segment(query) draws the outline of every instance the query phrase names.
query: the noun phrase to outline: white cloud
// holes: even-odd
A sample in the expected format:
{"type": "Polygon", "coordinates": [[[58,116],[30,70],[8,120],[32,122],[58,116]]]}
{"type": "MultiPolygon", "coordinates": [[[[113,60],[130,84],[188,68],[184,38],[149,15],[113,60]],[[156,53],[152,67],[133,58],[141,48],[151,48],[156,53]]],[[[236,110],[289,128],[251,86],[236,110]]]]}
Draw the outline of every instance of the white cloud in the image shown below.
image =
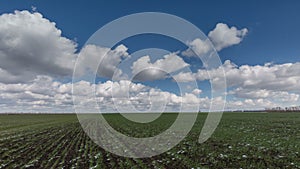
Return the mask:
{"type": "MultiPolygon", "coordinates": [[[[76,52],[77,43],[62,36],[62,32],[57,28],[55,23],[50,21],[37,12],[31,13],[28,11],[15,11],[15,13],[7,14],[2,14],[0,17],[0,38],[0,82],[7,83],[22,83],[30,81],[34,79],[39,75],[60,76],[71,76],[73,72],[74,64],[78,55],[76,52]]],[[[123,72],[116,67],[121,61],[121,60],[128,56],[127,49],[124,45],[120,45],[113,50],[104,47],[92,45],[86,45],[81,51],[80,55],[82,56],[80,61],[82,70],[80,70],[83,75],[86,69],[97,70],[98,75],[104,77],[112,78],[114,72],[118,78],[123,72]],[[102,60],[98,70],[98,59],[102,60]]]]}
{"type": "Polygon", "coordinates": [[[180,70],[190,65],[183,61],[184,60],[175,53],[171,53],[171,54],[166,55],[161,59],[156,60],[154,63],[151,63],[150,56],[143,56],[133,63],[132,67],[131,67],[133,75],[135,76],[134,80],[141,81],[149,81],[167,78],[167,75],[180,70]]]}
{"type": "Polygon", "coordinates": [[[198,95],[202,93],[202,90],[198,89],[194,89],[192,92],[193,94],[198,95]]]}
{"type": "Polygon", "coordinates": [[[191,80],[200,80],[198,81],[210,80],[210,79],[216,83],[223,79],[223,69],[225,72],[227,87],[241,87],[251,89],[264,89],[278,91],[292,91],[299,92],[300,88],[298,84],[300,83],[300,63],[292,63],[269,65],[271,64],[261,65],[257,65],[253,66],[247,65],[238,66],[227,59],[221,67],[214,69],[208,70],[204,69],[200,69],[195,73],[179,73],[174,77],[177,81],[181,81],[185,82],[191,80]]]}
{"type": "MultiPolygon", "coordinates": [[[[199,89],[195,89],[192,93],[186,93],[180,96],[170,92],[164,91],[146,86],[140,83],[134,83],[127,80],[122,80],[118,82],[107,81],[103,83],[94,84],[84,81],[76,82],[74,85],[78,90],[76,97],[79,97],[80,104],[88,110],[90,108],[95,105],[91,105],[93,98],[88,97],[91,90],[96,89],[96,95],[100,108],[104,112],[112,112],[116,111],[116,105],[120,107],[124,111],[129,105],[133,105],[136,109],[143,111],[147,110],[154,105],[153,111],[160,106],[166,104],[165,111],[179,111],[180,106],[182,103],[185,107],[198,105],[202,111],[208,110],[212,100],[206,96],[202,97],[196,97],[203,92],[199,89]]],[[[12,110],[15,112],[74,112],[72,98],[72,83],[62,83],[55,80],[48,76],[39,76],[30,83],[22,84],[10,84],[0,83],[0,94],[1,112],[12,110]]],[[[279,106],[284,106],[290,104],[297,104],[299,101],[299,94],[286,92],[280,92],[264,90],[257,91],[242,89],[241,88],[231,91],[230,95],[237,96],[234,99],[227,102],[226,109],[232,110],[241,109],[252,109],[265,108],[279,106]]],[[[224,103],[223,102],[222,98],[215,98],[213,106],[224,103]]]]}
{"type": "Polygon", "coordinates": [[[13,13],[0,15],[0,61],[0,78],[1,82],[11,83],[16,82],[22,82],[34,79],[38,75],[44,74],[45,75],[56,75],[63,76],[71,74],[76,55],[74,54],[76,50],[76,45],[73,41],[61,36],[61,30],[57,29],[55,23],[50,21],[42,16],[39,12],[31,13],[27,11],[16,11],[13,13]]]}
{"type": "Polygon", "coordinates": [[[225,48],[230,47],[230,46],[239,44],[247,34],[248,30],[247,28],[244,28],[240,30],[233,26],[234,27],[229,28],[227,24],[222,23],[218,23],[215,28],[214,30],[210,31],[208,35],[209,39],[202,40],[202,39],[197,38],[192,41],[187,43],[188,49],[180,53],[184,56],[189,56],[187,57],[196,56],[201,56],[209,53],[213,48],[214,47],[218,51],[220,51],[225,48]]]}
{"type": "Polygon", "coordinates": [[[208,39],[204,40],[202,40],[198,38],[197,38],[192,41],[193,42],[188,42],[187,45],[188,46],[190,47],[185,51],[182,52],[182,55],[185,56],[191,57],[192,56],[201,56],[207,54],[211,49],[212,51],[212,46],[208,39]]]}
{"type": "Polygon", "coordinates": [[[270,100],[274,102],[278,102],[282,103],[283,102],[290,103],[294,103],[299,101],[299,94],[283,91],[275,91],[263,89],[250,89],[252,90],[242,88],[238,88],[232,91],[229,93],[239,98],[254,99],[266,99],[270,100]]]}
{"type": "Polygon", "coordinates": [[[235,105],[242,108],[242,106],[249,107],[249,103],[253,103],[252,109],[256,106],[259,108],[271,107],[272,105],[281,106],[295,105],[299,104],[300,85],[300,63],[273,64],[257,65],[252,66],[246,65],[238,66],[227,59],[221,67],[209,70],[201,69],[194,73],[189,72],[185,73],[181,72],[174,76],[174,80],[181,82],[187,82],[195,80],[202,81],[211,80],[218,87],[223,87],[217,84],[223,84],[222,80],[224,74],[223,69],[225,73],[227,87],[231,90],[228,94],[232,95],[239,101],[228,101],[229,107],[235,105]],[[244,102],[250,99],[254,101],[252,101],[244,102]]]}
{"type": "Polygon", "coordinates": [[[114,75],[118,79],[121,74],[122,74],[122,70],[118,69],[117,67],[124,58],[129,57],[126,46],[122,45],[117,46],[113,51],[112,49],[94,45],[87,45],[81,50],[79,59],[77,62],[77,67],[79,70],[77,71],[81,72],[78,74],[83,74],[86,72],[84,71],[89,71],[93,72],[97,69],[97,74],[102,77],[112,78],[114,75]]]}
{"type": "MultiPolygon", "coordinates": [[[[180,104],[183,103],[187,105],[196,105],[204,101],[206,106],[209,101],[209,98],[198,98],[195,94],[187,93],[181,96],[172,93],[149,87],[139,83],[134,83],[127,80],[122,80],[118,82],[107,81],[103,83],[93,84],[85,81],[81,81],[74,83],[74,88],[77,89],[76,96],[80,102],[79,104],[89,109],[92,105],[91,104],[93,98],[88,97],[91,91],[95,88],[97,100],[100,101],[99,105],[102,111],[112,112],[116,111],[116,104],[123,109],[132,104],[136,108],[140,110],[146,110],[153,105],[165,103],[167,105],[166,110],[171,111],[179,111],[180,104]]],[[[12,110],[18,112],[38,112],[36,111],[45,112],[74,112],[73,108],[72,93],[72,83],[62,83],[55,80],[48,76],[39,76],[30,83],[22,84],[10,84],[0,83],[0,101],[2,106],[5,105],[5,109],[0,112],[12,110]]],[[[193,91],[196,93],[202,92],[200,90],[193,91]]]]}
{"type": "Polygon", "coordinates": [[[37,10],[37,7],[35,6],[31,6],[31,10],[34,12],[38,11],[37,10]]]}
{"type": "Polygon", "coordinates": [[[276,107],[282,105],[279,105],[267,99],[246,99],[244,100],[233,100],[227,101],[226,106],[226,110],[257,110],[261,109],[262,110],[266,108],[276,107]]]}
{"type": "MultiPolygon", "coordinates": [[[[0,111],[57,112],[73,112],[72,92],[72,84],[59,82],[55,79],[64,76],[71,77],[75,61],[78,55],[76,51],[76,43],[63,36],[61,32],[54,23],[45,18],[38,12],[31,13],[27,11],[17,11],[13,13],[0,15],[0,111]]],[[[220,84],[225,69],[227,85],[230,89],[229,93],[234,98],[228,101],[227,109],[252,109],[299,104],[300,86],[300,63],[273,64],[257,65],[253,66],[247,65],[238,66],[230,61],[225,61],[222,68],[208,70],[200,69],[194,73],[179,72],[189,65],[176,53],[171,53],[158,60],[151,62],[150,56],[141,57],[133,63],[131,69],[136,81],[148,81],[168,78],[168,74],[179,73],[173,77],[175,81],[186,82],[196,80],[200,81],[211,80],[216,84],[220,84]]],[[[166,111],[178,111],[181,104],[190,105],[199,105],[201,109],[209,109],[211,101],[208,97],[197,97],[203,91],[197,88],[190,93],[186,93],[181,96],[168,92],[146,86],[140,83],[134,83],[127,80],[122,80],[115,82],[109,80],[103,83],[93,84],[86,81],[78,81],[73,85],[79,87],[80,104],[88,108],[92,98],[87,97],[92,88],[96,88],[96,95],[102,109],[106,111],[114,111],[114,103],[125,107],[131,104],[139,110],[146,110],[155,104],[166,105],[166,111]]],[[[121,45],[114,49],[93,45],[86,45],[80,53],[80,74],[85,75],[86,71],[97,71],[98,76],[110,78],[115,74],[116,79],[123,79],[124,73],[117,67],[121,62],[130,56],[127,52],[127,46],[121,45]],[[98,62],[102,58],[102,62],[98,68],[98,62]]],[[[229,27],[225,24],[219,22],[214,30],[210,31],[208,36],[218,51],[224,48],[241,43],[248,31],[246,28],[239,30],[235,27],[229,27]]],[[[181,54],[186,56],[203,55],[208,53],[212,48],[208,40],[195,39],[187,44],[189,48],[181,54]]],[[[217,103],[222,104],[222,98],[214,98],[217,103]]]]}
{"type": "Polygon", "coordinates": [[[96,88],[96,93],[98,96],[105,97],[112,97],[119,98],[126,97],[130,94],[137,94],[146,90],[147,88],[147,87],[139,83],[134,83],[130,81],[126,80],[122,80],[117,82],[107,81],[104,83],[98,84],[96,88]]]}
{"type": "Polygon", "coordinates": [[[177,82],[186,82],[195,81],[196,79],[193,73],[189,72],[179,72],[179,73],[173,76],[173,79],[177,82]]]}
{"type": "Polygon", "coordinates": [[[245,35],[247,34],[248,30],[245,28],[239,30],[235,27],[234,26],[229,28],[230,27],[226,24],[222,23],[218,23],[215,28],[215,29],[209,32],[208,36],[214,45],[215,48],[219,51],[227,47],[238,44],[242,41],[245,35]]]}

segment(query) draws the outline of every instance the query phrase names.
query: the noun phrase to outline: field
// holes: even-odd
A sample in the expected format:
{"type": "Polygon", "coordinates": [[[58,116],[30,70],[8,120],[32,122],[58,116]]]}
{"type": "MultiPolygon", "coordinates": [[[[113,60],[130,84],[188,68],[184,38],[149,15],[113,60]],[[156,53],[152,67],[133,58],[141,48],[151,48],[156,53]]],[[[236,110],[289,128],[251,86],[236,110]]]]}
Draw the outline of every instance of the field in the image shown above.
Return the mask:
{"type": "MultiPolygon", "coordinates": [[[[96,144],[85,134],[78,121],[76,115],[72,114],[66,115],[67,114],[52,115],[48,114],[0,115],[0,168],[196,168],[289,168],[300,168],[300,113],[225,113],[217,129],[211,138],[206,142],[202,144],[197,143],[198,137],[207,114],[201,112],[192,130],[186,138],[178,145],[169,151],[157,156],[149,158],[135,159],[120,157],[105,151],[96,144]]],[[[176,114],[164,114],[159,118],[153,122],[146,124],[141,124],[130,122],[116,113],[104,116],[115,129],[120,131],[125,134],[129,135],[142,137],[155,135],[169,127],[177,116],[176,114]]]]}

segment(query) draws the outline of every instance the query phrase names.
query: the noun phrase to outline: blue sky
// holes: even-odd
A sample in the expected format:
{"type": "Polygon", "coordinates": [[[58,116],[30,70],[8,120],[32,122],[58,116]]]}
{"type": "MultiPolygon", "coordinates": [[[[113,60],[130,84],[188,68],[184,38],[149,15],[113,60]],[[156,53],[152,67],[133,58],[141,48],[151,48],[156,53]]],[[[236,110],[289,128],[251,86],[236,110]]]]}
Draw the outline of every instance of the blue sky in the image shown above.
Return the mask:
{"type": "MultiPolygon", "coordinates": [[[[245,1],[241,2],[233,1],[193,1],[189,2],[179,1],[92,1],[60,1],[56,0],[48,1],[20,1],[14,0],[8,1],[0,0],[0,15],[26,10],[32,13],[36,12],[42,14],[44,18],[56,24],[54,28],[63,31],[60,36],[77,43],[77,47],[67,44],[69,50],[77,50],[70,53],[74,58],[92,34],[100,28],[111,21],[126,15],[141,12],[162,12],[178,16],[194,24],[207,35],[220,23],[240,31],[247,28],[247,33],[241,37],[241,42],[225,47],[218,51],[221,61],[227,67],[228,91],[229,104],[228,109],[233,109],[234,105],[239,109],[263,109],[265,105],[272,106],[292,106],[299,105],[299,89],[292,84],[299,82],[299,77],[295,74],[299,73],[298,66],[300,51],[300,23],[299,19],[300,13],[300,2],[295,0],[286,2],[277,0],[269,1],[245,1]],[[259,73],[245,74],[243,65],[253,72],[258,69],[259,73]],[[272,80],[260,79],[259,74],[277,78],[272,80]],[[280,84],[274,81],[286,80],[292,83],[280,84]],[[273,63],[266,67],[265,63],[273,63]],[[277,72],[285,72],[284,76],[277,72]],[[244,77],[239,80],[237,76],[244,77]],[[250,83],[246,79],[250,77],[250,83]],[[276,94],[281,96],[276,98],[276,94]]],[[[0,70],[12,75],[4,75],[0,77],[10,77],[2,82],[5,89],[15,88],[16,84],[32,85],[40,80],[34,81],[40,75],[49,76],[51,83],[58,82],[60,87],[70,85],[71,77],[63,75],[52,70],[48,72],[40,66],[28,66],[28,73],[23,75],[19,71],[13,70],[0,64],[0,70]],[[27,77],[32,80],[18,79],[18,73],[27,77]],[[31,68],[36,67],[33,74],[31,68]]],[[[124,53],[130,54],[145,48],[160,48],[174,52],[187,50],[187,46],[173,39],[163,36],[148,34],[131,37],[122,41],[114,46],[125,45],[127,49],[119,49],[124,53]]],[[[52,103],[62,102],[54,99],[50,103],[46,100],[34,98],[33,102],[42,103],[48,106],[33,109],[28,106],[27,99],[19,96],[15,99],[19,101],[15,108],[9,108],[8,98],[14,94],[8,94],[0,97],[4,111],[18,111],[22,110],[31,111],[61,111],[65,110],[72,111],[67,105],[62,105],[61,110],[54,109],[52,103]]],[[[207,79],[196,79],[198,69],[201,70],[202,66],[195,57],[185,57],[178,54],[189,65],[194,74],[190,75],[195,77],[200,88],[202,97],[210,97],[210,85],[207,79]]],[[[157,81],[140,82],[145,86],[159,88],[164,91],[178,94],[178,87],[169,79],[161,79],[157,81]]],[[[15,57],[18,61],[12,59],[4,48],[0,48],[6,55],[0,56],[0,61],[14,65],[25,64],[25,59],[15,57]],[[20,59],[24,61],[19,63],[20,59]]],[[[110,78],[104,77],[98,77],[98,81],[104,82],[110,78]]],[[[19,51],[31,51],[31,45],[27,49],[20,48],[19,51]]],[[[9,18],[3,17],[3,21],[9,22],[9,18]]],[[[15,49],[11,46],[6,47],[11,51],[15,49]]],[[[5,35],[5,31],[2,35],[0,27],[0,37],[5,35]]],[[[27,89],[25,86],[22,92],[26,93],[27,89]]],[[[16,40],[18,35],[15,35],[16,40]]]]}
{"type": "Polygon", "coordinates": [[[226,49],[219,53],[222,60],[230,59],[234,60],[236,64],[262,64],[266,62],[274,62],[279,63],[299,61],[299,54],[300,34],[298,32],[300,28],[299,15],[300,1],[292,1],[284,2],[277,0],[271,2],[251,1],[245,1],[238,3],[235,1],[208,1],[202,2],[194,1],[187,3],[183,1],[171,1],[167,2],[155,1],[122,1],[122,3],[115,1],[109,1],[103,2],[99,1],[62,1],[55,0],[53,1],[19,1],[14,0],[10,1],[0,1],[1,6],[0,13],[11,12],[17,9],[20,10],[24,9],[31,10],[31,6],[37,7],[37,11],[41,12],[48,19],[56,22],[58,28],[63,29],[63,35],[71,39],[76,38],[80,47],[89,38],[91,34],[107,23],[122,16],[134,13],[152,11],[170,13],[181,17],[191,22],[200,28],[204,33],[208,33],[218,22],[222,22],[239,27],[248,27],[249,33],[242,45],[226,49]]]}

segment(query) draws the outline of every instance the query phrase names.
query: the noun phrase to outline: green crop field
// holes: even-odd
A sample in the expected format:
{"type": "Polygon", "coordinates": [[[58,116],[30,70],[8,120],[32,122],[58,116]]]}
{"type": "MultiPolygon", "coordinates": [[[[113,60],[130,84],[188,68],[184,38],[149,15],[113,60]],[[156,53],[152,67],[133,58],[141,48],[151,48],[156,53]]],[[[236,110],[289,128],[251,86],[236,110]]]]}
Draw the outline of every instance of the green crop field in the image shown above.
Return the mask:
{"type": "MultiPolygon", "coordinates": [[[[189,134],[182,142],[172,149],[160,155],[149,158],[136,159],[120,157],[111,153],[107,152],[96,144],[86,135],[74,114],[62,114],[52,115],[48,114],[0,115],[0,168],[256,168],[300,168],[300,113],[225,113],[217,129],[211,138],[206,142],[201,144],[197,142],[204,121],[207,114],[201,112],[192,130],[189,134]]],[[[104,115],[108,122],[117,130],[125,134],[137,137],[142,137],[153,136],[161,132],[169,127],[177,116],[176,114],[163,114],[156,120],[150,123],[144,124],[133,123],[129,121],[117,114],[104,115]]]]}

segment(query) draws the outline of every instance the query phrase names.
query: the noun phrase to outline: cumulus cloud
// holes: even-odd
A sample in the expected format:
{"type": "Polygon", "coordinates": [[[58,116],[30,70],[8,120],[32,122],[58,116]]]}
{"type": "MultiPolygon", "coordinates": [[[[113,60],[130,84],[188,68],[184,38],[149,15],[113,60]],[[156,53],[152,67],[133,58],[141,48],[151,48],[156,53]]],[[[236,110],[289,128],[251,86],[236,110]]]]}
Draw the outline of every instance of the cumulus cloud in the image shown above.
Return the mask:
{"type": "MultiPolygon", "coordinates": [[[[48,75],[54,77],[61,77],[66,76],[70,77],[72,75],[75,62],[79,54],[76,51],[77,45],[74,41],[62,36],[62,31],[57,28],[55,23],[50,21],[37,12],[32,13],[26,10],[24,11],[16,11],[13,13],[0,15],[0,69],[0,82],[5,83],[21,83],[28,82],[34,79],[39,75],[48,75]]],[[[78,62],[82,64],[79,71],[84,74],[86,70],[97,70],[97,74],[102,77],[112,78],[114,72],[117,77],[123,74],[121,70],[117,69],[117,65],[125,58],[128,57],[127,49],[124,45],[120,45],[113,50],[108,48],[94,45],[87,45],[80,51],[81,60],[78,62]],[[102,61],[98,68],[98,60],[102,61]]]]}
{"type": "Polygon", "coordinates": [[[193,56],[201,56],[207,54],[211,49],[212,51],[212,46],[208,39],[204,40],[197,38],[192,41],[193,42],[188,42],[187,45],[188,46],[190,47],[186,50],[181,53],[183,54],[181,55],[190,57],[193,56]]]}
{"type": "Polygon", "coordinates": [[[187,42],[188,49],[182,52],[182,55],[185,56],[191,57],[192,56],[201,56],[209,53],[213,48],[214,47],[218,51],[220,51],[225,48],[241,43],[241,42],[246,35],[248,31],[247,27],[240,30],[239,30],[235,27],[234,26],[230,27],[226,24],[222,23],[218,23],[215,28],[214,30],[210,31],[208,35],[209,39],[201,39],[197,38],[190,42],[187,42]]]}
{"type": "MultiPolygon", "coordinates": [[[[132,105],[139,110],[147,110],[152,107],[166,106],[165,111],[178,111],[181,104],[190,105],[199,105],[201,109],[208,110],[212,99],[205,97],[199,97],[203,90],[196,89],[181,96],[171,92],[162,91],[156,88],[152,88],[141,83],[129,82],[118,65],[129,56],[126,46],[120,45],[113,49],[90,44],[85,46],[80,53],[76,52],[77,45],[74,41],[62,36],[62,32],[57,28],[55,24],[33,10],[33,12],[23,11],[16,11],[12,14],[0,14],[0,111],[51,112],[73,112],[72,91],[72,84],[68,82],[63,83],[56,77],[71,77],[75,61],[79,56],[79,74],[84,75],[90,71],[100,76],[112,79],[113,76],[120,81],[115,82],[110,80],[95,84],[85,81],[79,81],[74,83],[75,88],[81,89],[77,92],[81,105],[87,108],[91,106],[92,98],[88,97],[92,89],[96,89],[95,93],[101,109],[109,112],[116,111],[115,104],[123,108],[132,105]]],[[[150,81],[168,78],[170,74],[178,73],[173,77],[176,82],[187,82],[195,80],[202,81],[211,80],[217,84],[221,84],[225,70],[227,85],[230,89],[229,93],[234,99],[227,101],[227,109],[251,109],[280,106],[287,104],[298,104],[300,92],[300,63],[273,64],[257,65],[253,66],[247,65],[238,66],[230,61],[225,61],[222,67],[209,70],[200,69],[193,73],[182,71],[190,65],[175,53],[171,53],[155,61],[151,61],[150,56],[143,56],[133,63],[131,69],[135,81],[150,81]]],[[[186,44],[190,47],[180,54],[187,56],[202,55],[209,53],[212,48],[209,38],[218,51],[241,42],[248,32],[247,28],[239,29],[219,22],[214,30],[210,31],[208,35],[209,39],[196,39],[186,44]]],[[[222,98],[215,98],[216,103],[223,104],[222,98]]]]}
{"type": "Polygon", "coordinates": [[[183,110],[189,110],[189,108],[195,111],[194,108],[199,106],[202,109],[209,109],[211,101],[208,97],[201,98],[196,96],[202,91],[198,90],[195,90],[191,93],[183,93],[182,96],[169,92],[143,85],[144,84],[134,83],[126,80],[122,80],[117,82],[108,81],[104,83],[96,85],[96,96],[101,98],[101,109],[105,109],[109,112],[117,111],[126,112],[145,111],[149,112],[162,111],[168,112],[172,111],[180,111],[180,107],[183,106],[186,108],[183,110]],[[132,105],[134,109],[130,108],[132,105]]]}
{"type": "Polygon", "coordinates": [[[251,90],[242,88],[238,88],[229,92],[229,93],[238,98],[255,99],[266,99],[270,101],[275,104],[276,103],[280,105],[281,106],[280,104],[286,104],[290,105],[297,104],[299,100],[299,94],[294,93],[290,92],[282,91],[275,91],[263,89],[253,89],[251,90]]]}
{"type": "Polygon", "coordinates": [[[263,99],[259,98],[261,99],[251,99],[237,100],[233,100],[227,101],[225,110],[255,110],[269,108],[280,106],[283,106],[280,104],[278,104],[271,101],[267,99],[263,99]]]}
{"type": "Polygon", "coordinates": [[[203,92],[201,91],[203,90],[198,89],[194,89],[192,92],[193,94],[198,95],[203,92]]]}
{"type": "MultiPolygon", "coordinates": [[[[73,84],[75,89],[77,89],[75,94],[80,105],[84,107],[88,110],[90,106],[96,106],[91,104],[93,98],[89,97],[89,92],[95,90],[96,98],[99,102],[100,109],[105,112],[113,112],[117,111],[116,107],[120,105],[123,111],[127,106],[131,105],[140,110],[146,110],[153,105],[159,104],[162,105],[167,105],[165,110],[172,111],[179,111],[181,103],[188,105],[197,105],[202,102],[204,107],[209,105],[210,100],[207,98],[198,98],[195,94],[202,92],[199,90],[195,90],[191,93],[185,93],[182,97],[173,93],[164,91],[144,85],[140,83],[136,83],[126,80],[122,80],[115,82],[109,80],[102,83],[93,84],[86,81],[79,81],[73,84]]],[[[48,76],[39,76],[29,83],[19,84],[10,84],[0,83],[0,101],[1,105],[6,107],[0,112],[12,110],[22,112],[35,112],[39,111],[44,112],[74,112],[73,108],[72,93],[72,83],[61,83],[48,76]]],[[[158,107],[155,105],[154,109],[158,107]]]]}
{"type": "Polygon", "coordinates": [[[2,111],[7,111],[11,110],[17,112],[48,112],[60,110],[61,111],[71,112],[72,106],[72,102],[70,93],[62,95],[58,90],[61,84],[60,82],[55,82],[51,77],[47,76],[37,76],[34,80],[28,83],[8,84],[0,83],[0,100],[5,103],[5,108],[2,109],[2,111]],[[60,102],[62,104],[57,104],[60,102]]]}
{"type": "MultiPolygon", "coordinates": [[[[62,32],[56,27],[55,23],[50,21],[37,12],[21,11],[15,11],[14,13],[8,14],[2,14],[0,17],[0,54],[0,99],[1,107],[5,107],[2,111],[8,110],[19,111],[65,111],[73,112],[72,107],[72,84],[57,81],[57,76],[65,76],[70,77],[72,73],[75,61],[78,55],[82,56],[79,61],[82,66],[79,66],[83,75],[88,71],[96,70],[98,75],[104,77],[112,78],[113,74],[117,75],[122,75],[122,71],[116,67],[124,59],[129,56],[127,52],[127,46],[121,45],[113,49],[93,45],[88,45],[84,47],[80,53],[76,53],[76,43],[62,36],[62,32]],[[97,61],[101,61],[99,67],[97,61]]],[[[84,81],[75,82],[74,86],[79,86],[82,88],[80,97],[83,105],[88,106],[91,98],[86,97],[89,88],[97,88],[96,94],[102,105],[109,109],[113,107],[113,101],[120,102],[126,105],[130,100],[137,106],[147,105],[151,104],[147,98],[154,97],[158,100],[167,97],[172,98],[177,104],[180,97],[174,94],[153,89],[140,84],[131,83],[127,81],[122,80],[118,82],[109,81],[102,83],[94,84],[84,81]],[[123,98],[128,95],[127,90],[136,95],[131,95],[129,100],[123,98]]],[[[161,69],[167,72],[152,73],[151,71],[145,71],[145,80],[158,77],[165,78],[167,73],[172,73],[189,65],[174,53],[165,56],[153,63],[149,61],[143,62],[143,58],[137,61],[133,66],[134,73],[138,72],[143,68],[152,68],[161,69]]]]}
{"type": "MultiPolygon", "coordinates": [[[[300,83],[300,63],[273,64],[257,65],[252,66],[246,65],[238,66],[227,59],[221,67],[214,69],[209,70],[201,69],[194,73],[189,72],[187,73],[179,73],[173,78],[180,82],[186,82],[190,81],[195,80],[201,81],[210,80],[216,84],[222,84],[222,80],[224,74],[223,69],[225,73],[227,87],[232,89],[228,94],[230,94],[237,98],[242,99],[252,99],[257,100],[262,99],[271,102],[275,105],[276,102],[279,106],[281,103],[298,103],[299,101],[300,88],[298,84],[300,83]]],[[[255,102],[258,106],[261,102],[255,102]]],[[[241,99],[240,102],[235,103],[243,103],[241,99]]],[[[267,106],[272,104],[266,104],[267,106]]]]}
{"type": "MultiPolygon", "coordinates": [[[[99,103],[98,105],[102,112],[116,112],[118,106],[123,112],[131,105],[138,110],[142,111],[146,111],[153,106],[152,112],[164,105],[163,110],[168,111],[179,111],[181,104],[188,107],[197,105],[202,110],[209,110],[212,100],[206,96],[202,97],[197,96],[203,92],[199,89],[195,89],[190,93],[185,93],[181,96],[176,94],[147,86],[140,83],[136,83],[126,80],[122,80],[115,82],[109,80],[102,83],[93,84],[86,81],[81,81],[74,83],[74,87],[78,89],[76,93],[77,100],[79,100],[79,104],[84,107],[87,112],[93,105],[92,98],[88,97],[90,93],[89,92],[95,89],[96,98],[99,103]]],[[[15,112],[74,112],[73,108],[72,93],[72,84],[59,82],[48,76],[39,76],[29,83],[21,84],[10,84],[0,83],[0,107],[2,107],[1,112],[7,112],[11,110],[15,112]]],[[[230,94],[241,99],[235,100],[235,99],[227,101],[226,109],[232,110],[241,109],[253,109],[280,106],[284,105],[283,102],[287,104],[296,104],[299,100],[299,94],[295,93],[270,91],[266,90],[256,91],[251,90],[247,91],[239,87],[238,89],[230,91],[230,94]]],[[[214,98],[214,106],[217,104],[223,104],[223,98],[214,98]]]]}
{"type": "Polygon", "coordinates": [[[217,82],[221,80],[223,75],[223,70],[225,71],[226,79],[228,87],[245,87],[251,89],[266,89],[270,90],[291,91],[300,91],[299,85],[300,79],[300,63],[292,63],[269,65],[271,64],[259,65],[253,65],[255,66],[246,65],[238,66],[227,59],[222,66],[218,68],[209,70],[204,69],[200,69],[195,73],[181,73],[177,74],[174,78],[179,81],[183,81],[185,82],[191,80],[198,80],[202,81],[207,80],[211,80],[217,82]]]}
{"type": "Polygon", "coordinates": [[[19,82],[33,79],[38,75],[44,74],[45,75],[56,75],[61,76],[70,75],[72,71],[74,62],[76,57],[75,53],[76,49],[76,43],[66,38],[61,35],[61,30],[57,29],[55,23],[50,21],[42,16],[39,12],[31,13],[27,11],[16,11],[13,13],[0,15],[0,61],[0,76],[5,78],[0,78],[0,82],[19,82]]]}
{"type": "Polygon", "coordinates": [[[184,62],[184,60],[175,53],[171,53],[169,54],[162,57],[164,58],[156,60],[154,63],[151,63],[150,56],[144,56],[140,58],[136,61],[133,64],[131,68],[134,76],[134,80],[141,81],[149,81],[167,78],[167,75],[180,70],[190,65],[184,62]]]}
{"type": "Polygon", "coordinates": [[[20,75],[16,74],[16,75],[9,72],[8,71],[1,68],[0,69],[0,82],[5,83],[20,83],[25,82],[34,78],[35,75],[34,75],[29,72],[23,72],[22,75],[20,75]]]}
{"type": "Polygon", "coordinates": [[[239,44],[247,33],[248,32],[247,28],[242,28],[244,29],[239,30],[235,27],[234,26],[230,27],[226,24],[222,23],[218,23],[215,28],[215,29],[209,32],[208,36],[214,45],[214,46],[218,51],[222,50],[222,49],[230,46],[239,44]]]}
{"type": "Polygon", "coordinates": [[[124,59],[129,56],[127,52],[127,47],[123,45],[118,46],[113,50],[109,48],[93,45],[89,44],[91,45],[87,45],[80,51],[80,56],[77,62],[78,74],[83,74],[87,71],[89,71],[93,72],[96,70],[97,75],[102,77],[106,77],[111,79],[114,75],[118,80],[122,74],[122,70],[118,69],[117,67],[120,62],[124,59]]]}

